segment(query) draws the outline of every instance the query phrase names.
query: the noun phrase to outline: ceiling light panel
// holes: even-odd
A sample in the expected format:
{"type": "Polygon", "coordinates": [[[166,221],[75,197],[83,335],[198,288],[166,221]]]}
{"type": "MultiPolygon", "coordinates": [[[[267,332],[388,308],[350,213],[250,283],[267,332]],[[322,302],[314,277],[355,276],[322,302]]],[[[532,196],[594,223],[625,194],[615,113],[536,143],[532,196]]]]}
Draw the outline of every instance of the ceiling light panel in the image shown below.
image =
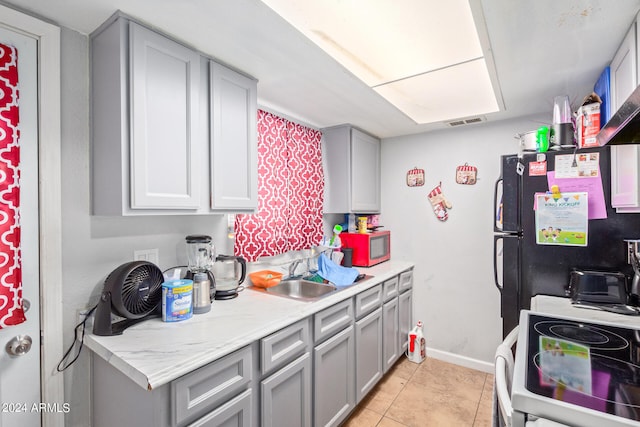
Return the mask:
{"type": "Polygon", "coordinates": [[[417,123],[431,123],[499,111],[487,68],[483,58],[445,69],[428,73],[376,87],[376,91],[417,123]]]}
{"type": "Polygon", "coordinates": [[[477,58],[482,57],[482,49],[478,38],[468,0],[409,0],[387,1],[355,0],[262,0],[267,5],[371,87],[420,74],[477,58]]]}

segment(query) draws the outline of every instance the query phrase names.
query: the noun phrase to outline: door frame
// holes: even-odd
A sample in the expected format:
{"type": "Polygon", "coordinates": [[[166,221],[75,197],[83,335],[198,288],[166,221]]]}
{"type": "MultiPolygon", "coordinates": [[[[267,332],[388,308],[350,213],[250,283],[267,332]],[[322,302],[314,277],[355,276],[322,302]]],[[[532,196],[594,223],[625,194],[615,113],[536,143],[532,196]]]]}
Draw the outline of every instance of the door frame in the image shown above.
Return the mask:
{"type": "MultiPolygon", "coordinates": [[[[60,111],[61,107],[60,60],[60,28],[56,26],[6,6],[0,5],[0,26],[34,37],[38,40],[38,123],[39,203],[40,318],[41,350],[41,394],[42,402],[63,404],[64,400],[64,376],[55,369],[63,354],[62,281],[61,178],[61,128],[60,111]]],[[[49,413],[45,411],[42,415],[42,425],[46,427],[64,426],[64,417],[54,412],[49,413]]]]}

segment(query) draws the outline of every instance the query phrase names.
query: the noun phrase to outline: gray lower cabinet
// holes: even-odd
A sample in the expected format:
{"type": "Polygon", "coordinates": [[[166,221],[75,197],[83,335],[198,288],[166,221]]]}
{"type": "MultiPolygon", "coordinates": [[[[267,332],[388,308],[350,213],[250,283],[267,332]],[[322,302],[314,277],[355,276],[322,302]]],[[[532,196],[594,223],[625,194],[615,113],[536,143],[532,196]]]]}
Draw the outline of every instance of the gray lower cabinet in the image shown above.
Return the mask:
{"type": "Polygon", "coordinates": [[[355,315],[356,319],[360,319],[365,315],[373,311],[381,306],[383,300],[382,285],[377,285],[360,293],[355,296],[355,315]]]}
{"type": "Polygon", "coordinates": [[[251,421],[252,417],[251,411],[252,405],[252,390],[246,390],[246,391],[227,402],[215,410],[189,425],[189,427],[252,427],[251,421]]]}
{"type": "Polygon", "coordinates": [[[412,289],[413,285],[413,269],[402,272],[399,276],[398,285],[398,290],[400,294],[408,290],[412,289]]]}
{"type": "Polygon", "coordinates": [[[338,426],[349,414],[355,406],[355,387],[354,326],[350,325],[321,344],[317,345],[314,350],[314,426],[338,426]]]}
{"type": "Polygon", "coordinates": [[[260,385],[260,426],[265,427],[310,427],[312,423],[312,374],[311,337],[310,318],[306,318],[282,329],[260,340],[260,371],[262,378],[260,385]]]}
{"type": "Polygon", "coordinates": [[[373,388],[382,377],[383,373],[382,344],[382,310],[379,304],[376,310],[355,323],[356,361],[356,402],[360,402],[365,395],[373,388]]]}
{"type": "Polygon", "coordinates": [[[353,324],[354,316],[354,311],[352,299],[349,299],[335,304],[314,315],[314,343],[317,344],[334,335],[348,326],[353,324]]]}
{"type": "Polygon", "coordinates": [[[310,319],[306,318],[282,329],[260,340],[260,373],[262,377],[266,377],[278,369],[284,366],[299,356],[309,351],[311,346],[310,325],[309,327],[310,319]]]}
{"type": "Polygon", "coordinates": [[[406,353],[408,346],[408,334],[413,326],[413,295],[412,291],[413,285],[413,269],[402,272],[399,276],[399,296],[398,300],[399,304],[399,344],[402,353],[406,353]]]}
{"type": "Polygon", "coordinates": [[[382,308],[383,338],[383,372],[387,372],[398,359],[400,355],[399,338],[399,313],[398,298],[393,298],[393,299],[385,303],[382,308]]]}
{"type": "Polygon", "coordinates": [[[392,299],[397,297],[399,293],[399,277],[397,276],[383,282],[383,301],[387,302],[392,299]]]}
{"type": "Polygon", "coordinates": [[[253,425],[253,391],[251,387],[253,375],[253,360],[257,345],[250,345],[191,372],[167,384],[149,391],[138,385],[99,356],[94,354],[92,360],[92,427],[128,426],[145,427],[226,426],[246,427],[253,425]]]}
{"type": "Polygon", "coordinates": [[[375,386],[406,348],[406,339],[412,320],[412,270],[395,277],[288,326],[245,347],[150,391],[142,388],[99,356],[92,355],[92,400],[93,426],[135,425],[141,427],[177,427],[196,426],[219,427],[312,427],[337,426],[344,422],[359,401],[375,386]]]}
{"type": "Polygon", "coordinates": [[[312,362],[310,353],[305,354],[261,382],[261,427],[310,427],[312,420],[312,390],[311,386],[312,374],[312,362]]]}
{"type": "Polygon", "coordinates": [[[172,425],[180,426],[199,417],[216,408],[243,390],[249,387],[252,376],[252,352],[250,346],[224,357],[177,379],[170,383],[172,407],[172,425]]]}
{"type": "Polygon", "coordinates": [[[399,307],[399,336],[400,350],[402,354],[405,354],[408,348],[408,334],[413,326],[412,314],[413,294],[411,289],[399,295],[398,299],[399,307]]]}

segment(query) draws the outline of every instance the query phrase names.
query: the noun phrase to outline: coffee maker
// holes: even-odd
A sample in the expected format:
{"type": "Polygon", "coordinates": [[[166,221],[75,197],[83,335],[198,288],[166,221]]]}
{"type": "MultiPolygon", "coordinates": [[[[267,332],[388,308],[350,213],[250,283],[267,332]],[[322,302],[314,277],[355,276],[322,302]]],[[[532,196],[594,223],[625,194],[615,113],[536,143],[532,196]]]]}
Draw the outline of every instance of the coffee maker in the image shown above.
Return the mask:
{"type": "Polygon", "coordinates": [[[186,243],[188,263],[188,268],[185,278],[193,280],[198,273],[205,273],[210,284],[209,301],[213,301],[215,294],[215,279],[212,270],[215,259],[215,250],[210,236],[206,235],[188,235],[186,238],[186,243]]]}

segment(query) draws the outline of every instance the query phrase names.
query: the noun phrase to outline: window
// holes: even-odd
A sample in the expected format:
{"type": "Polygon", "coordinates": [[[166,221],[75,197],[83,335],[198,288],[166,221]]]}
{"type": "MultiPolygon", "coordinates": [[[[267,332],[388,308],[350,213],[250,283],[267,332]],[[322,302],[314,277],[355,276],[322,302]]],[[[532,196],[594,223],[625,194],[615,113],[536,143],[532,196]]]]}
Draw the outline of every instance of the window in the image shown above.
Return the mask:
{"type": "Polygon", "coordinates": [[[258,211],[254,214],[237,214],[235,223],[236,235],[234,251],[235,255],[244,257],[247,261],[256,261],[259,257],[277,255],[287,251],[309,248],[318,244],[321,240],[323,232],[322,216],[324,193],[324,181],[321,151],[321,132],[298,124],[264,111],[258,110],[257,132],[258,136],[258,211]]]}

